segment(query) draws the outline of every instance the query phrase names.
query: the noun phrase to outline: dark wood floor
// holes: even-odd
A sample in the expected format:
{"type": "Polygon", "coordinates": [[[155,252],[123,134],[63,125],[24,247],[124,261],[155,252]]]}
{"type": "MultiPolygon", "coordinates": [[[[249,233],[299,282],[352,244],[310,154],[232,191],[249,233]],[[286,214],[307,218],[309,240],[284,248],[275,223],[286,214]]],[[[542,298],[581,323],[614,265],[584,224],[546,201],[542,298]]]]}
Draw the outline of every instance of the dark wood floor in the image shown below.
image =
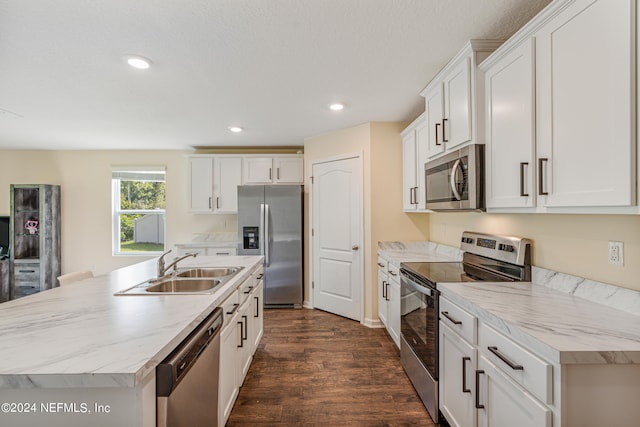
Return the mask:
{"type": "Polygon", "coordinates": [[[384,329],[369,329],[356,322],[318,310],[265,309],[264,336],[226,426],[434,426],[429,416],[400,365],[398,351],[384,329]]]}

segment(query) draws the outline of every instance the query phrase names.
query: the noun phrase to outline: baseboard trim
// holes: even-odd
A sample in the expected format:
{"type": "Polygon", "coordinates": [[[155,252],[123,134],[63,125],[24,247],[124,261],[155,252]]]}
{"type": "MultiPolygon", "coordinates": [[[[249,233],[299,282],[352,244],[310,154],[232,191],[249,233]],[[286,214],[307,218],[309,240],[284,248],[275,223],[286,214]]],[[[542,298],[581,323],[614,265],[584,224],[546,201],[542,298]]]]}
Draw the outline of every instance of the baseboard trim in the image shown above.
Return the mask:
{"type": "Polygon", "coordinates": [[[361,323],[365,326],[371,328],[383,328],[385,327],[383,323],[378,319],[371,319],[367,318],[361,323]]]}

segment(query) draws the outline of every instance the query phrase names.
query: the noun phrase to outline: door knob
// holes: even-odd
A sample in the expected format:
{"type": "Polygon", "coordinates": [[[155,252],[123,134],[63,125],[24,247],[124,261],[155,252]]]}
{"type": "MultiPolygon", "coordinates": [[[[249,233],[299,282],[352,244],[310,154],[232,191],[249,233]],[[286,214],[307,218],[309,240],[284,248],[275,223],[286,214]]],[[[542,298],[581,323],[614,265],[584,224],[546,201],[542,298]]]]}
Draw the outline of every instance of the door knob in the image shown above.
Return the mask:
{"type": "Polygon", "coordinates": [[[354,251],[359,249],[359,246],[357,245],[353,245],[352,247],[352,251],[353,249],[354,251]]]}

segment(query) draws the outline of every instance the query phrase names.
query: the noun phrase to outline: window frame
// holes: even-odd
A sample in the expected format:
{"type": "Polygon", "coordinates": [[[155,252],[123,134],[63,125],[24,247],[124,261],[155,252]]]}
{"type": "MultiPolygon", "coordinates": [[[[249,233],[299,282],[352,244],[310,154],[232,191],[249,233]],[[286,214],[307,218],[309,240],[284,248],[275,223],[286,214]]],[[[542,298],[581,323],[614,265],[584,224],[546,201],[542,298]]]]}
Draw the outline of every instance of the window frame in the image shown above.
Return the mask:
{"type": "MultiPolygon", "coordinates": [[[[138,166],[113,166],[111,169],[111,180],[112,200],[111,205],[112,227],[112,256],[146,256],[155,257],[162,254],[166,249],[166,198],[165,201],[165,209],[121,209],[120,186],[122,179],[113,176],[118,173],[159,173],[164,175],[165,191],[165,199],[166,197],[166,168],[162,166],[153,167],[147,166],[142,167],[138,166]],[[162,251],[122,251],[120,245],[120,215],[140,214],[142,215],[151,214],[164,215],[163,226],[163,233],[164,239],[162,251]]],[[[142,179],[138,181],[146,181],[142,179]]]]}

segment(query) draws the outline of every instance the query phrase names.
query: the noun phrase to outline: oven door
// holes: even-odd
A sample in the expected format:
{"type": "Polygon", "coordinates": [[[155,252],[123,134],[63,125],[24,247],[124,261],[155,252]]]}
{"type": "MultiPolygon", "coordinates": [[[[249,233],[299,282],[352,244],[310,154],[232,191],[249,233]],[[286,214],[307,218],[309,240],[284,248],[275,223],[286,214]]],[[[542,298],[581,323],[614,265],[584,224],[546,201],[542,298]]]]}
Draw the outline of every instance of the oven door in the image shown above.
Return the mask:
{"type": "Polygon", "coordinates": [[[438,381],[438,333],[439,309],[438,298],[439,292],[434,288],[422,285],[406,275],[401,274],[401,335],[420,360],[434,380],[438,381]]]}

